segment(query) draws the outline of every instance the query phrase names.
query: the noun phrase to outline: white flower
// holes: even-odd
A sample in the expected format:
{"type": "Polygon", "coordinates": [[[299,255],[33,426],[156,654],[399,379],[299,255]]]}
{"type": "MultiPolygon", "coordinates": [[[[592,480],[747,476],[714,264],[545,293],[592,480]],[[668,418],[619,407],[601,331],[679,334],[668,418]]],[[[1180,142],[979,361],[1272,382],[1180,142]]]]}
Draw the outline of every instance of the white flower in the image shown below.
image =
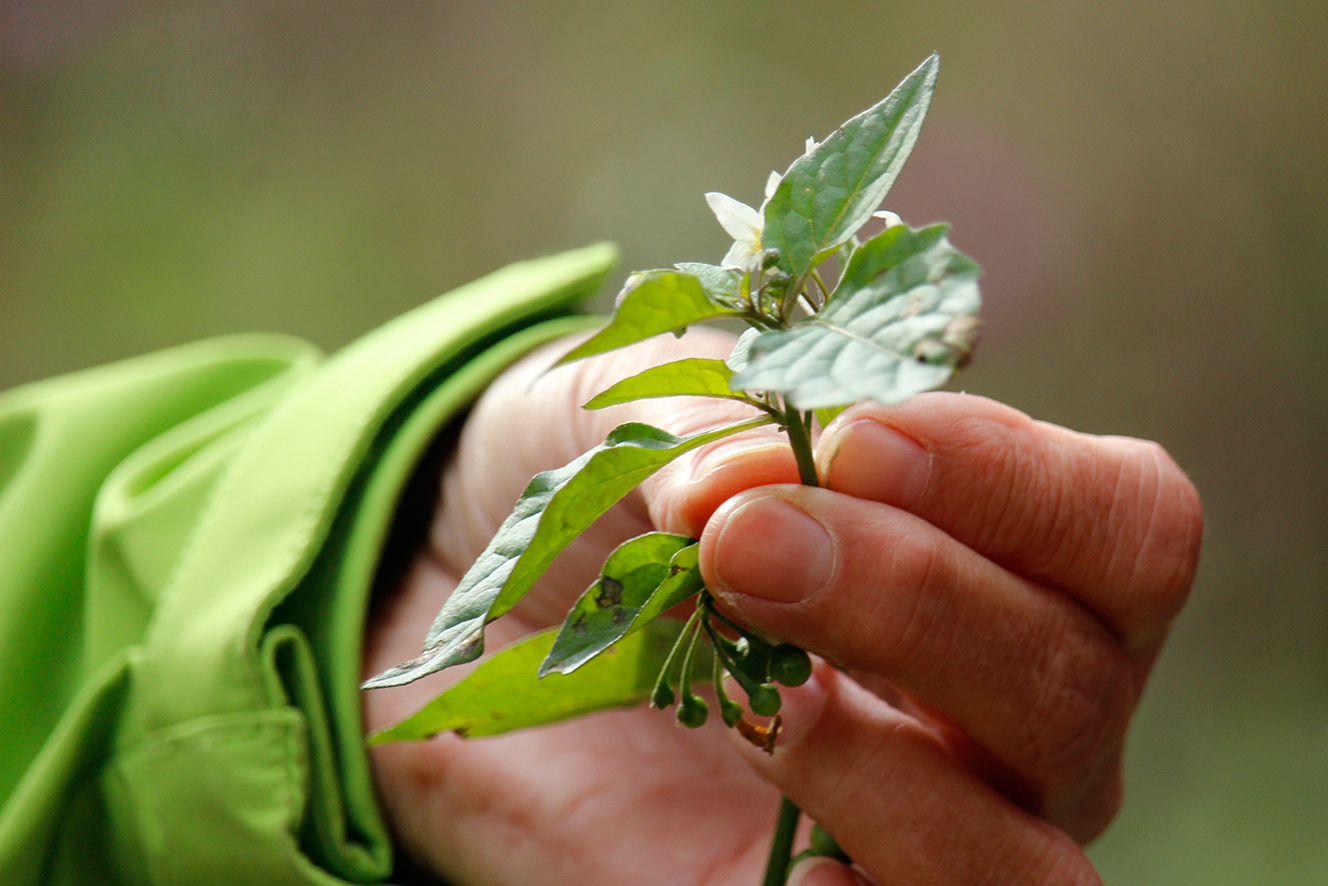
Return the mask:
{"type": "MultiPolygon", "coordinates": [[[[764,207],[774,195],[782,179],[781,173],[772,171],[767,178],[764,190],[764,200],[759,211],[720,192],[710,192],[705,195],[707,202],[724,229],[735,241],[721,262],[722,267],[746,271],[765,254],[762,243],[764,207]]],[[[806,153],[811,153],[819,144],[814,137],[808,137],[805,142],[806,153]]]]}
{"type": "Polygon", "coordinates": [[[761,240],[763,229],[763,212],[765,205],[773,195],[781,180],[781,175],[773,170],[767,178],[764,192],[765,198],[760,210],[754,209],[746,204],[720,192],[710,192],[705,195],[708,204],[722,227],[735,241],[721,262],[722,267],[745,271],[764,254],[761,240]]]}
{"type": "Polygon", "coordinates": [[[885,225],[886,229],[904,224],[902,220],[896,213],[886,210],[879,210],[871,214],[873,218],[881,219],[885,221],[885,225]]]}
{"type": "Polygon", "coordinates": [[[720,224],[729,235],[734,238],[734,242],[721,262],[721,266],[742,271],[748,268],[756,256],[762,253],[761,237],[763,228],[763,219],[757,210],[721,192],[710,192],[705,195],[707,202],[720,224]]]}

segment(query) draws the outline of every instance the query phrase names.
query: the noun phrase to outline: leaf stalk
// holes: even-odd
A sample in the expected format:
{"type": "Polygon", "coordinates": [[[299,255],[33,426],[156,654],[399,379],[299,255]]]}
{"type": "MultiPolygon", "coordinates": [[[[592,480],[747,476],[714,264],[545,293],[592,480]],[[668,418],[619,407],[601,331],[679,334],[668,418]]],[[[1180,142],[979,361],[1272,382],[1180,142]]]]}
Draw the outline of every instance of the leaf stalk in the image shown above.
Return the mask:
{"type": "Polygon", "coordinates": [[[816,487],[820,486],[815,466],[814,456],[808,431],[808,416],[788,405],[786,400],[782,423],[786,432],[797,463],[801,482],[805,485],[816,487]]]}

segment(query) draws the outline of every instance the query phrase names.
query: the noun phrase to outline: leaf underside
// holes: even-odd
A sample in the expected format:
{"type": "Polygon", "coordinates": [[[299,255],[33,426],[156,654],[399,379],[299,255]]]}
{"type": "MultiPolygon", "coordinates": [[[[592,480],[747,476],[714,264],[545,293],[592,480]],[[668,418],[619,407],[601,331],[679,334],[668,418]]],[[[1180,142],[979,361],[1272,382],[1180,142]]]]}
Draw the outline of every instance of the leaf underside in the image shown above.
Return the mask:
{"type": "Polygon", "coordinates": [[[401,685],[442,669],[477,658],[483,651],[483,626],[510,609],[522,597],[562,549],[633,488],[672,460],[702,445],[769,423],[770,418],[761,417],[681,438],[646,424],[628,423],[615,428],[601,444],[561,468],[537,474],[491,540],[448,599],[428,632],[422,655],[383,672],[363,684],[364,689],[401,685]]]}
{"type": "Polygon", "coordinates": [[[698,279],[691,274],[675,271],[652,271],[634,275],[629,280],[624,294],[608,325],[558,360],[559,365],[622,347],[667,332],[679,333],[689,325],[736,313],[732,308],[709,298],[698,279]]]}
{"type": "Polygon", "coordinates": [[[571,675],[554,674],[542,680],[536,676],[537,667],[555,642],[556,629],[551,628],[531,636],[494,654],[474,671],[406,719],[371,736],[370,744],[426,739],[449,730],[468,737],[489,736],[523,728],[548,724],[615,707],[632,705],[648,698],[667,656],[683,625],[674,619],[661,619],[650,622],[571,675]]]}
{"type": "Polygon", "coordinates": [[[601,577],[580,597],[569,613],[548,656],[540,666],[539,675],[571,673],[669,608],[699,591],[703,586],[699,571],[696,540],[679,535],[653,531],[625,542],[609,555],[602,569],[601,577]]]}
{"type": "Polygon", "coordinates": [[[845,278],[820,313],[785,330],[764,331],[753,341],[748,364],[731,380],[734,389],[779,391],[799,409],[825,409],[868,399],[888,404],[942,385],[967,356],[980,302],[977,264],[954,249],[944,237],[945,225],[913,230],[901,225],[885,231],[861,247],[862,262],[846,269],[845,278]]]}
{"type": "Polygon", "coordinates": [[[764,209],[763,247],[780,250],[779,267],[796,279],[801,279],[823,258],[862,227],[885,198],[916,141],[934,89],[939,62],[934,54],[914,71],[881,102],[846,122],[813,150],[799,158],[790,167],[764,209]]]}
{"type": "MultiPolygon", "coordinates": [[[[761,334],[762,330],[755,328],[748,328],[741,333],[736,342],[732,351],[725,361],[726,365],[736,374],[742,370],[747,365],[750,355],[751,346],[756,339],[761,334]]],[[[730,387],[732,382],[730,377],[730,387]]]]}

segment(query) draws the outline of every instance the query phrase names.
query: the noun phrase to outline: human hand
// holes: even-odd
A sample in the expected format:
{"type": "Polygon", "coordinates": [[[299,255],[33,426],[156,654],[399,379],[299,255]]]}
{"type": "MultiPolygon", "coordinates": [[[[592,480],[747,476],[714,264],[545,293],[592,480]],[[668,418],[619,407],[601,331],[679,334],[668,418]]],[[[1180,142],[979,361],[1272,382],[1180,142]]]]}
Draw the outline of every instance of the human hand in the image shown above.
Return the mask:
{"type": "MultiPolygon", "coordinates": [[[[777,786],[835,835],[865,870],[884,883],[1096,883],[1080,845],[1108,823],[1118,802],[1122,737],[1151,663],[1192,579],[1201,519],[1193,489],[1160,449],[1137,441],[1089,437],[1041,424],[979,397],[922,395],[899,407],[860,406],[842,415],[817,445],[824,490],[792,485],[798,474],[786,447],[771,433],[730,440],[664,470],[577,541],[519,607],[489,628],[491,646],[558,622],[616,542],[652,528],[702,536],[702,569],[720,601],[743,619],[851,669],[852,677],[822,664],[807,686],[784,690],[786,730],[771,758],[737,742],[750,767],[735,766],[726,729],[683,730],[657,712],[636,709],[494,739],[379,746],[372,751],[384,804],[401,845],[421,864],[458,883],[753,883],[759,875],[774,816],[777,786]],[[796,528],[799,516],[819,522],[829,554],[808,547],[817,534],[796,528]]],[[[693,332],[680,342],[664,338],[538,377],[551,358],[547,352],[522,363],[491,388],[471,416],[445,474],[443,500],[430,544],[399,591],[369,627],[366,676],[417,653],[424,627],[534,472],[567,462],[622,420],[645,420],[680,434],[737,417],[746,407],[709,401],[647,401],[589,414],[578,405],[619,377],[682,355],[724,356],[731,341],[693,332]]],[[[366,717],[376,727],[407,714],[456,676],[445,675],[366,697],[366,717]]],[[[850,871],[822,864],[806,883],[853,882],[850,871]]]]}

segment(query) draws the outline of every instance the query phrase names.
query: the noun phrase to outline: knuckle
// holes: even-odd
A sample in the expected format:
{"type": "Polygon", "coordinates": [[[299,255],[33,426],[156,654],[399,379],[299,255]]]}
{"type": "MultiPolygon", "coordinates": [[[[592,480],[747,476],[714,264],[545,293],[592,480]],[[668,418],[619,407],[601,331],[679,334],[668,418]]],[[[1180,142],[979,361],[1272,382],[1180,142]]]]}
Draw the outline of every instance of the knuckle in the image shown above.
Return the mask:
{"type": "Polygon", "coordinates": [[[1059,632],[1057,640],[1050,643],[1039,669],[1034,674],[1034,701],[1027,720],[1029,731],[1026,744],[1031,770],[1041,772],[1049,785],[1076,784],[1088,773],[1100,771],[1103,761],[1115,758],[1123,742],[1124,732],[1138,697],[1131,664],[1123,650],[1102,631],[1079,629],[1059,632]]]}
{"type": "Polygon", "coordinates": [[[1061,569],[1065,551],[1075,548],[1079,529],[1072,518],[1078,511],[1075,498],[1083,493],[1080,484],[1063,482],[1065,459],[1055,444],[1056,437],[1046,434],[1046,426],[1010,409],[1010,414],[1000,413],[975,416],[965,423],[957,455],[971,467],[955,476],[964,485],[951,491],[956,501],[967,502],[966,511],[982,517],[972,529],[971,543],[978,549],[991,552],[999,559],[1013,559],[1031,574],[1051,574],[1061,569]],[[975,473],[980,474],[981,483],[970,482],[975,473]]]}
{"type": "Polygon", "coordinates": [[[856,623],[863,626],[865,634],[856,655],[859,664],[871,668],[917,671],[945,660],[944,648],[954,630],[941,615],[939,603],[954,585],[956,566],[944,547],[900,532],[886,563],[874,574],[889,576],[887,586],[874,588],[870,598],[873,604],[856,623]]]}

